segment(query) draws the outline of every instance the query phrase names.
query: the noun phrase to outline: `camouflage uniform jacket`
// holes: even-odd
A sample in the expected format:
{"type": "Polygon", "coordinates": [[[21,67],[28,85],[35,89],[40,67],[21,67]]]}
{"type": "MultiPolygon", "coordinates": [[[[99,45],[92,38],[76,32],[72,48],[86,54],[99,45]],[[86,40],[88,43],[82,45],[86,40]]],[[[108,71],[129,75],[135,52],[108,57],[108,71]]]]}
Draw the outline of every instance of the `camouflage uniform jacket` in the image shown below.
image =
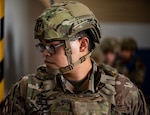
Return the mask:
{"type": "Polygon", "coordinates": [[[87,78],[81,86],[80,88],[76,88],[66,79],[61,75],[54,76],[47,73],[46,71],[46,67],[42,66],[37,69],[37,73],[22,77],[21,80],[16,83],[11,89],[8,95],[5,100],[2,104],[1,111],[1,115],[148,115],[148,111],[146,105],[145,100],[141,91],[136,88],[129,79],[122,75],[117,73],[116,69],[103,64],[99,66],[97,66],[94,61],[93,65],[93,69],[89,73],[87,78]]]}

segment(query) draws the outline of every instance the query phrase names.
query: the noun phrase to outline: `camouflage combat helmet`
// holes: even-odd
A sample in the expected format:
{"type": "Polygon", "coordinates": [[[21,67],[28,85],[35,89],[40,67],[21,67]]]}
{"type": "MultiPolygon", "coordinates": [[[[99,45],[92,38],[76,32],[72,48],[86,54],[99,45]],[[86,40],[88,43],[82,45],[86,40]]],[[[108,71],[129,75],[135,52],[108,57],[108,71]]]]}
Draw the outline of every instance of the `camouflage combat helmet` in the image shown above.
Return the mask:
{"type": "Polygon", "coordinates": [[[112,37],[106,37],[108,38],[104,38],[101,40],[100,49],[101,49],[103,53],[111,52],[118,53],[120,49],[119,43],[117,39],[112,37]]]}
{"type": "Polygon", "coordinates": [[[122,50],[137,50],[137,44],[135,40],[133,38],[129,37],[126,37],[122,39],[120,43],[121,49],[122,50]]]}
{"type": "Polygon", "coordinates": [[[36,21],[35,30],[35,39],[43,40],[47,40],[51,41],[56,40],[64,40],[65,44],[65,50],[68,61],[68,66],[64,67],[59,69],[59,72],[64,73],[69,71],[74,68],[75,65],[82,63],[85,59],[91,55],[91,52],[90,52],[86,55],[82,57],[77,62],[73,63],[72,62],[71,54],[72,54],[69,42],[72,41],[76,40],[82,37],[84,37],[79,34],[78,33],[84,30],[88,30],[88,35],[89,33],[92,40],[89,40],[90,42],[99,43],[99,39],[101,38],[100,27],[99,23],[92,11],[86,6],[81,3],[73,1],[65,1],[67,2],[62,2],[53,4],[50,8],[43,12],[36,21]]]}

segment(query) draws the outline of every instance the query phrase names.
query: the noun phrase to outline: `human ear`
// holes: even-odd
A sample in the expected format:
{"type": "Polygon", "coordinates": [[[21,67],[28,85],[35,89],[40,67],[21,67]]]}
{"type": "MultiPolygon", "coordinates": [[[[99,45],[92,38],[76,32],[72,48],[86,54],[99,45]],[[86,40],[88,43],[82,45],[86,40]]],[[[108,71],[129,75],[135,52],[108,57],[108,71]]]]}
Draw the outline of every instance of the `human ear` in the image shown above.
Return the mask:
{"type": "Polygon", "coordinates": [[[88,50],[89,39],[86,37],[81,37],[83,38],[79,39],[80,45],[80,52],[84,52],[84,51],[88,50]]]}

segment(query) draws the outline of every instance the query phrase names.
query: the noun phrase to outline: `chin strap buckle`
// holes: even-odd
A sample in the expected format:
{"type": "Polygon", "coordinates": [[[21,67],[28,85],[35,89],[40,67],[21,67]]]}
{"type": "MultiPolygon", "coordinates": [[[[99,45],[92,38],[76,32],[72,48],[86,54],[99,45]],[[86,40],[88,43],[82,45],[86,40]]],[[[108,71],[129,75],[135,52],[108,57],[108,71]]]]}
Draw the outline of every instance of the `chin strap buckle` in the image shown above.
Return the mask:
{"type": "Polygon", "coordinates": [[[61,68],[60,67],[60,72],[63,73],[65,73],[73,69],[73,65],[68,65],[68,66],[61,68]]]}

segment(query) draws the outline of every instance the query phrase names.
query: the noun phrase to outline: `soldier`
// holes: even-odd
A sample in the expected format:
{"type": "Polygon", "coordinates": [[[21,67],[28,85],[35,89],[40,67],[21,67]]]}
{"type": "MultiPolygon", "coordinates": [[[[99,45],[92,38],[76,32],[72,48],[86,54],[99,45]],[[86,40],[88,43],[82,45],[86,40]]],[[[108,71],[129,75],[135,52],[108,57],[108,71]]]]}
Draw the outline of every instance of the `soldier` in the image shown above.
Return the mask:
{"type": "Polygon", "coordinates": [[[56,3],[49,8],[40,15],[36,22],[35,29],[35,39],[37,39],[41,42],[35,46],[39,49],[38,50],[43,54],[45,65],[38,66],[37,73],[28,75],[21,78],[11,89],[8,95],[3,103],[1,110],[1,115],[7,114],[12,115],[111,115],[121,115],[125,114],[136,115],[148,115],[146,104],[142,92],[138,88],[134,86],[130,80],[123,75],[119,74],[115,69],[107,65],[103,64],[97,66],[95,62],[89,58],[94,48],[96,43],[99,43],[99,39],[101,38],[99,22],[98,21],[90,9],[86,6],[78,2],[71,1],[67,2],[56,3]]]}
{"type": "Polygon", "coordinates": [[[123,38],[120,43],[121,47],[120,57],[117,61],[116,63],[116,67],[119,72],[125,74],[128,78],[129,76],[130,80],[138,86],[138,88],[141,88],[142,84],[143,84],[145,75],[145,66],[142,62],[135,54],[135,53],[137,49],[137,45],[136,41],[132,38],[128,37],[124,38],[123,38]]]}
{"type": "Polygon", "coordinates": [[[101,51],[102,50],[104,57],[104,61],[103,59],[104,63],[105,63],[109,65],[114,67],[115,65],[115,61],[117,57],[120,50],[119,42],[118,42],[117,38],[109,37],[102,39],[100,46],[101,51]]]}

